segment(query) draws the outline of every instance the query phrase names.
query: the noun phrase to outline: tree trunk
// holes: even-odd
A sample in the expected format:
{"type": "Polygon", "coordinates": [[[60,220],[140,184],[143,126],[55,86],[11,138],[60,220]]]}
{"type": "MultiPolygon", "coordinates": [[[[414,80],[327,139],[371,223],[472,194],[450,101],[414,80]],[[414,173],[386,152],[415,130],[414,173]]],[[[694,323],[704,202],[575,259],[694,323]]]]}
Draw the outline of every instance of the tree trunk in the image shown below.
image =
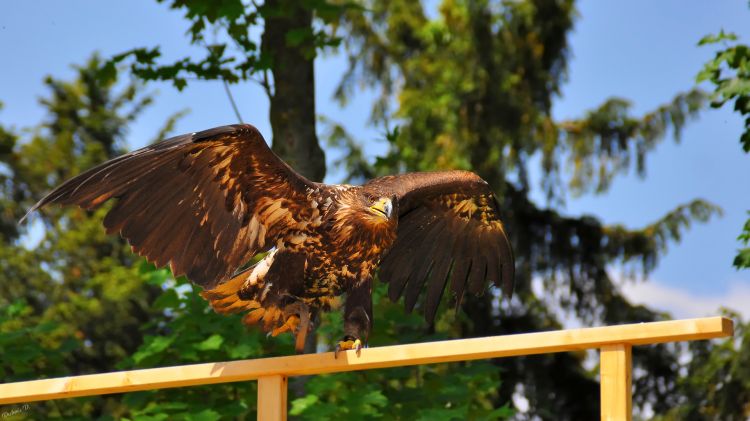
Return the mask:
{"type": "Polygon", "coordinates": [[[314,72],[315,49],[312,26],[312,10],[304,6],[305,2],[294,0],[267,0],[264,5],[265,27],[261,46],[264,56],[271,58],[271,70],[273,77],[273,92],[270,97],[270,118],[273,134],[273,149],[275,153],[306,177],[314,181],[321,181],[325,175],[325,157],[316,137],[316,126],[314,72]],[[303,37],[301,33],[308,34],[303,37]]]}
{"type": "MultiPolygon", "coordinates": [[[[273,77],[273,90],[270,96],[270,118],[273,135],[272,150],[295,169],[309,179],[315,181],[322,181],[326,171],[325,157],[317,138],[316,129],[314,65],[316,47],[312,35],[312,10],[304,6],[304,2],[296,0],[266,0],[264,7],[265,26],[261,47],[263,55],[271,59],[271,70],[273,77]],[[304,32],[309,34],[304,37],[289,37],[290,34],[299,34],[304,32]]],[[[304,397],[308,377],[300,377],[290,382],[289,389],[294,397],[304,397]]],[[[307,334],[304,353],[312,353],[316,352],[317,338],[315,329],[307,334]]]]}

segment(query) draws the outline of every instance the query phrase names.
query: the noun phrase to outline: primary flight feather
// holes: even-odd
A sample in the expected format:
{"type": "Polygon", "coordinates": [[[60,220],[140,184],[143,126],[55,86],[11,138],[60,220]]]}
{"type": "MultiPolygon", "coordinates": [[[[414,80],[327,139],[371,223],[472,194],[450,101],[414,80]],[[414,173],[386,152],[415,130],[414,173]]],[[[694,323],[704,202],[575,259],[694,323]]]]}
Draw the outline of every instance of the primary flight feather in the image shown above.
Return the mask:
{"type": "Polygon", "coordinates": [[[359,347],[367,338],[372,326],[372,280],[377,270],[380,280],[389,283],[388,296],[394,301],[403,296],[409,312],[420,302],[427,321],[432,322],[446,287],[459,305],[466,291],[480,295],[492,283],[511,295],[514,277],[514,264],[511,246],[499,217],[497,203],[489,185],[474,173],[463,171],[412,173],[375,178],[361,186],[324,184],[309,181],[273,154],[257,129],[250,125],[230,125],[175,137],[113,159],[68,180],[39,201],[29,213],[49,203],[70,204],[93,210],[111,198],[117,200],[103,221],[108,233],[118,233],[129,242],[133,250],[158,266],[169,265],[175,276],[183,275],[205,289],[202,294],[219,313],[247,312],[245,324],[258,324],[274,335],[287,331],[295,333],[297,352],[301,351],[314,312],[330,310],[337,297],[345,293],[344,316],[344,339],[338,347],[359,347]],[[259,253],[268,253],[258,263],[238,273],[239,269],[259,253]]]}

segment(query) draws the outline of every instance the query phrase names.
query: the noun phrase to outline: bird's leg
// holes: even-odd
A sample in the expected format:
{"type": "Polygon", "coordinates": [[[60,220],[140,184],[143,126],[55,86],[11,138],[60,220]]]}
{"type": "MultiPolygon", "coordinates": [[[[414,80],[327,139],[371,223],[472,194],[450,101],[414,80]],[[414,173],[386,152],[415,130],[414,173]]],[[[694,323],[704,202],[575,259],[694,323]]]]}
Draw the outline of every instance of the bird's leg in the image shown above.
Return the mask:
{"type": "Polygon", "coordinates": [[[372,299],[371,278],[369,278],[350,289],[347,294],[344,312],[344,337],[337,343],[334,356],[338,357],[339,352],[352,349],[356,350],[357,355],[359,355],[362,347],[366,345],[372,326],[372,299]]]}
{"type": "Polygon", "coordinates": [[[304,352],[305,343],[307,334],[311,329],[311,314],[308,306],[304,303],[300,301],[301,307],[299,314],[299,318],[300,322],[295,334],[295,349],[296,353],[300,354],[304,352]]]}
{"type": "Polygon", "coordinates": [[[283,307],[283,315],[285,322],[283,325],[273,330],[272,335],[275,336],[280,333],[287,331],[292,332],[295,336],[295,350],[298,354],[303,352],[307,333],[311,330],[312,326],[311,319],[311,312],[309,306],[298,297],[288,296],[284,298],[293,298],[293,302],[283,307]]]}

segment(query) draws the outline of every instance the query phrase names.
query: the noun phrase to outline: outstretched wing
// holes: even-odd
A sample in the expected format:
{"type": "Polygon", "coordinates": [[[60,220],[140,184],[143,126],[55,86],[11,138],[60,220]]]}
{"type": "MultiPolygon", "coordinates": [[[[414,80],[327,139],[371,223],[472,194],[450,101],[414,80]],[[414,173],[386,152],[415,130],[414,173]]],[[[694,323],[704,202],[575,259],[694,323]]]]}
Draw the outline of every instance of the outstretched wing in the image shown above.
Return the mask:
{"type": "Polygon", "coordinates": [[[497,204],[489,185],[474,173],[463,171],[445,171],[447,172],[413,173],[379,178],[366,183],[365,188],[380,196],[396,196],[399,209],[397,238],[392,248],[381,263],[380,278],[389,284],[389,297],[395,301],[403,294],[407,311],[413,309],[421,292],[425,288],[424,307],[426,320],[431,323],[448,282],[458,306],[466,290],[475,294],[482,294],[491,282],[502,287],[507,296],[511,296],[514,279],[514,261],[511,246],[499,217],[497,204]]]}
{"type": "Polygon", "coordinates": [[[297,220],[307,212],[306,189],[314,185],[283,162],[272,152],[257,129],[250,125],[231,125],[175,137],[110,160],[71,179],[55,189],[31,208],[31,212],[49,203],[74,204],[92,210],[113,197],[118,200],[105,217],[104,224],[108,232],[117,232],[131,244],[133,250],[158,266],[170,265],[175,276],[184,274],[192,281],[208,289],[230,277],[234,271],[256,254],[274,246],[278,237],[297,224],[297,220]]]}

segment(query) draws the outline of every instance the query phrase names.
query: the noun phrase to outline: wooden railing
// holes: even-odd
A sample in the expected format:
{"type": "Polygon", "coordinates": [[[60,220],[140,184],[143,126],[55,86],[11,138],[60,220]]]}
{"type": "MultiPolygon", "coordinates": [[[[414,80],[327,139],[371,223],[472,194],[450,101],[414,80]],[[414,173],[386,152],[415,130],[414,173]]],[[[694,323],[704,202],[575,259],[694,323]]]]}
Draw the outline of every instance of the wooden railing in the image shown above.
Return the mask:
{"type": "Polygon", "coordinates": [[[0,404],[6,404],[156,389],[253,380],[258,380],[258,420],[285,420],[287,411],[287,377],[425,364],[593,349],[600,348],[601,406],[602,420],[630,420],[632,411],[631,354],[632,346],[669,342],[707,339],[730,336],[734,333],[732,320],[722,317],[703,318],[544,332],[362,349],[359,356],[353,351],[342,352],[336,360],[331,352],[325,353],[167,367],[0,384],[0,404]]]}

